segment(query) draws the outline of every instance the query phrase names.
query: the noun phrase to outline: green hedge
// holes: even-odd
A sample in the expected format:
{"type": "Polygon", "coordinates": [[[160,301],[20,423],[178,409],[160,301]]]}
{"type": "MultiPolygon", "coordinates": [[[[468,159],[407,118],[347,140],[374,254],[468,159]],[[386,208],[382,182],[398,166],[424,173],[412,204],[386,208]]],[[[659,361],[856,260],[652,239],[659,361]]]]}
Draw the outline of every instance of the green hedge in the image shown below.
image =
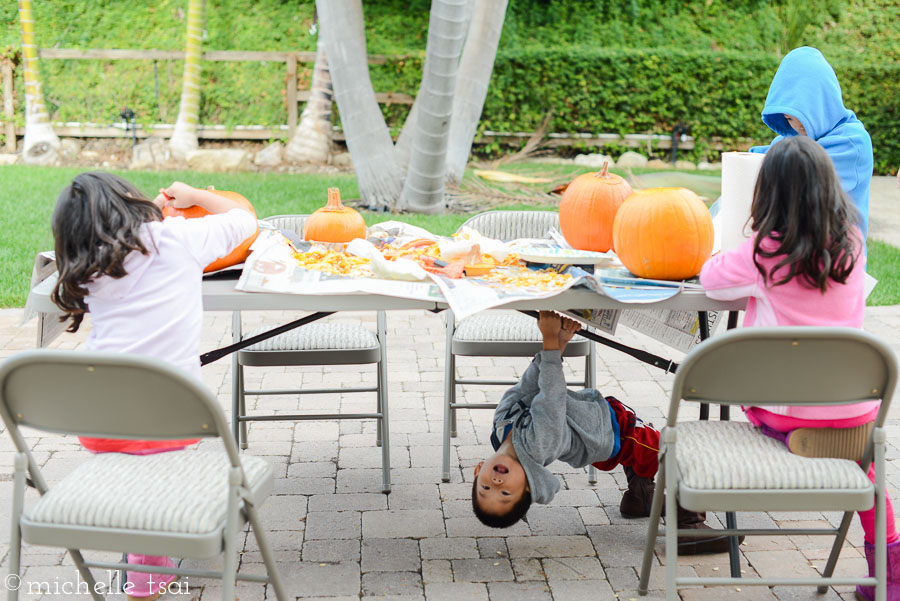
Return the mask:
{"type": "MultiPolygon", "coordinates": [[[[739,137],[767,142],[773,135],[761,122],[760,111],[780,59],[770,54],[726,51],[691,51],[661,48],[643,50],[572,47],[564,49],[526,49],[498,54],[479,131],[535,131],[548,111],[554,111],[549,131],[566,132],[669,134],[677,123],[687,124],[699,145],[689,155],[696,159],[716,157],[703,141],[721,137],[729,148],[739,148],[739,137]]],[[[159,61],[156,73],[152,61],[108,61],[42,61],[45,96],[56,121],[114,121],[124,104],[135,110],[141,123],[174,122],[177,113],[182,67],[180,61],[159,61]]],[[[276,64],[209,63],[205,65],[201,121],[209,123],[275,125],[286,121],[283,65],[276,64]]],[[[894,100],[900,96],[900,64],[873,65],[837,61],[833,64],[843,87],[845,105],[855,111],[873,137],[876,173],[894,173],[900,163],[900,105],[894,100]]],[[[422,65],[422,56],[413,56],[370,67],[375,90],[417,94],[422,65]]],[[[409,109],[408,105],[383,105],[387,122],[397,132],[409,109]]],[[[300,69],[301,88],[308,85],[309,71],[300,69]]],[[[25,97],[19,81],[18,98],[25,97]]]]}
{"type": "MultiPolygon", "coordinates": [[[[677,49],[602,49],[581,47],[555,50],[535,49],[499,53],[478,131],[534,131],[551,109],[553,114],[549,128],[550,132],[635,133],[669,134],[678,123],[686,124],[698,142],[692,158],[717,158],[705,141],[720,137],[728,148],[739,148],[746,137],[765,144],[775,136],[761,121],[761,109],[780,59],[769,54],[720,51],[688,51],[677,49]]],[[[871,65],[837,62],[833,64],[842,86],[845,105],[861,118],[873,139],[876,173],[895,173],[900,162],[900,105],[894,100],[900,96],[900,65],[871,65]]],[[[393,89],[415,94],[421,62],[407,58],[372,72],[376,89],[393,89]]],[[[404,107],[384,107],[390,123],[402,125],[404,107]]]]}

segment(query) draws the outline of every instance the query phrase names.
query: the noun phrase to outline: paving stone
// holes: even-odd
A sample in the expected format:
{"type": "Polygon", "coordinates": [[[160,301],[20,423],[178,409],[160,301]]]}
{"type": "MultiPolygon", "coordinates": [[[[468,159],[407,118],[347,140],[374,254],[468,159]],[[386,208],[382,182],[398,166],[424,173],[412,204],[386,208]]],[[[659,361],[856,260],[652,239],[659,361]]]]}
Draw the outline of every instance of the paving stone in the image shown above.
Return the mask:
{"type": "Polygon", "coordinates": [[[563,557],[542,559],[541,562],[548,581],[557,580],[605,580],[606,576],[603,567],[598,559],[594,557],[563,557]]]}
{"type": "Polygon", "coordinates": [[[578,511],[585,526],[592,526],[609,525],[611,521],[602,507],[579,507],[578,511]]]}
{"type": "Polygon", "coordinates": [[[825,594],[819,594],[816,587],[775,586],[771,591],[779,601],[841,601],[841,596],[832,588],[828,588],[825,594]]]}
{"type": "Polygon", "coordinates": [[[389,508],[393,510],[414,509],[432,509],[441,510],[440,490],[436,483],[418,484],[403,484],[394,482],[392,488],[390,495],[384,495],[387,500],[389,508]]]}
{"type": "Polygon", "coordinates": [[[368,511],[363,513],[363,538],[425,538],[445,534],[443,517],[441,511],[431,510],[390,510],[386,511],[368,511]]]}
{"type": "MultiPolygon", "coordinates": [[[[467,559],[480,557],[476,539],[470,538],[426,538],[419,541],[419,546],[422,559],[467,559]]],[[[478,539],[477,541],[480,545],[482,539],[478,539]]]]}
{"type": "Polygon", "coordinates": [[[289,464],[287,474],[288,478],[306,479],[307,478],[327,478],[332,479],[336,477],[337,470],[337,466],[334,462],[328,461],[326,462],[293,462],[289,464]]]}
{"type": "Polygon", "coordinates": [[[388,496],[381,493],[375,493],[357,494],[349,493],[347,494],[322,494],[314,495],[309,498],[308,507],[310,512],[326,512],[359,511],[386,509],[388,496]]]}
{"type": "Polygon", "coordinates": [[[360,560],[360,543],[359,539],[340,540],[329,539],[325,540],[311,540],[302,544],[302,560],[306,562],[329,563],[354,562],[360,560]]]}
{"type": "Polygon", "coordinates": [[[458,601],[462,600],[471,601],[489,601],[487,586],[483,583],[454,582],[452,583],[434,583],[425,585],[425,593],[427,601],[458,601]]]}
{"type": "Polygon", "coordinates": [[[546,576],[539,558],[529,558],[527,559],[514,559],[510,561],[517,581],[528,581],[535,580],[546,581],[546,576]]]}
{"type": "Polygon", "coordinates": [[[625,526],[612,525],[608,526],[592,526],[587,528],[588,534],[597,551],[597,555],[604,566],[617,566],[640,565],[642,559],[644,545],[646,538],[646,526],[625,526]]]}
{"type": "Polygon", "coordinates": [[[477,539],[477,545],[480,557],[487,559],[505,558],[509,557],[508,551],[505,538],[499,537],[482,537],[477,539]]]}
{"type": "Polygon", "coordinates": [[[763,586],[756,586],[730,587],[720,586],[722,587],[692,588],[678,589],[683,601],[775,601],[776,598],[770,590],[763,586]]]}
{"type": "Polygon", "coordinates": [[[486,582],[509,581],[514,580],[514,574],[509,560],[504,558],[488,559],[463,559],[451,561],[455,582],[486,582]]]}
{"type": "Polygon", "coordinates": [[[303,562],[281,563],[280,568],[285,589],[298,597],[359,595],[361,578],[359,564],[355,562],[346,562],[336,564],[303,562]]]}
{"type": "Polygon", "coordinates": [[[595,556],[596,554],[594,547],[589,538],[585,536],[543,536],[539,537],[507,537],[507,544],[511,558],[515,559],[522,558],[566,557],[595,556]]]}
{"type": "Polygon", "coordinates": [[[425,585],[433,583],[446,583],[454,581],[452,568],[450,560],[440,559],[422,559],[422,580],[425,585]]]}
{"type": "Polygon", "coordinates": [[[577,509],[573,507],[549,507],[533,506],[528,513],[528,524],[533,534],[538,536],[547,535],[561,536],[582,534],[586,533],[585,526],[577,509]]]}
{"type": "Polygon", "coordinates": [[[363,596],[375,596],[379,598],[390,597],[407,597],[413,595],[421,596],[424,591],[421,575],[415,572],[401,571],[379,572],[364,573],[362,577],[362,590],[363,596]]]}
{"type": "Polygon", "coordinates": [[[361,550],[361,569],[363,573],[379,571],[398,572],[412,572],[419,571],[421,564],[418,541],[407,539],[370,539],[363,539],[361,550]]]}
{"type": "Polygon", "coordinates": [[[604,580],[557,580],[548,582],[554,599],[564,599],[568,601],[618,601],[618,598],[612,590],[608,582],[604,580]]]}
{"type": "Polygon", "coordinates": [[[298,495],[269,496],[259,512],[261,521],[264,527],[269,530],[300,530],[304,529],[303,519],[306,515],[307,497],[298,495]]]}
{"type": "Polygon", "coordinates": [[[550,588],[548,584],[533,582],[493,582],[488,584],[488,588],[491,601],[551,601],[550,588]]]}
{"type": "MultiPolygon", "coordinates": [[[[467,517],[449,517],[446,521],[447,536],[454,537],[491,537],[497,535],[497,529],[484,525],[470,512],[467,517]]],[[[504,534],[515,535],[527,535],[531,532],[526,521],[522,520],[509,527],[504,529],[504,534]]]]}
{"type": "Polygon", "coordinates": [[[336,490],[339,493],[377,493],[382,491],[382,472],[380,468],[378,469],[340,469],[338,472],[336,490]]]}
{"type": "Polygon", "coordinates": [[[812,567],[800,551],[785,550],[783,551],[749,552],[744,553],[748,561],[763,578],[808,578],[818,576],[816,570],[812,567]]]}
{"type": "Polygon", "coordinates": [[[323,539],[355,539],[360,537],[361,527],[361,513],[354,511],[346,511],[342,512],[312,512],[307,515],[306,528],[306,540],[323,539]]]}

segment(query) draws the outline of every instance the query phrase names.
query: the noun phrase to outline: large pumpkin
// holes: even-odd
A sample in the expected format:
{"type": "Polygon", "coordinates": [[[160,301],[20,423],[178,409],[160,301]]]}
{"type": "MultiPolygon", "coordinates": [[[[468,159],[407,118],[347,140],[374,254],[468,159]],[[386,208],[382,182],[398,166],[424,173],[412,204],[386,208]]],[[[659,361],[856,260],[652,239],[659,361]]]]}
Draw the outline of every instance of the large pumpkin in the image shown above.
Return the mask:
{"type": "Polygon", "coordinates": [[[559,219],[561,231],[566,240],[574,249],[605,252],[613,248],[612,230],[614,218],[621,204],[633,191],[627,181],[620,176],[608,173],[608,163],[604,163],[602,171],[583,174],[577,177],[568,185],[563,193],[559,209],[559,219]]]}
{"type": "Polygon", "coordinates": [[[713,222],[709,211],[701,199],[689,189],[670,187],[639,190],[628,197],[619,209],[614,220],[613,235],[615,252],[628,270],[641,277],[670,280],[682,280],[696,276],[711,255],[714,238],[713,222]]]}
{"type": "MultiPolygon", "coordinates": [[[[214,261],[204,268],[204,273],[215,271],[238,264],[243,263],[250,254],[250,247],[257,237],[259,232],[257,227],[256,232],[247,238],[229,254],[214,261]]],[[[162,211],[164,217],[171,217],[178,216],[190,219],[203,217],[212,213],[197,205],[181,209],[168,206],[164,207],[162,211]]],[[[230,199],[236,202],[256,216],[253,206],[245,197],[238,193],[230,191],[210,190],[211,192],[230,199]]]]}
{"type": "Polygon", "coordinates": [[[329,188],[327,204],[309,216],[304,227],[303,236],[305,240],[336,243],[345,243],[357,238],[366,238],[366,225],[361,215],[353,208],[344,206],[341,202],[339,188],[329,188]]]}

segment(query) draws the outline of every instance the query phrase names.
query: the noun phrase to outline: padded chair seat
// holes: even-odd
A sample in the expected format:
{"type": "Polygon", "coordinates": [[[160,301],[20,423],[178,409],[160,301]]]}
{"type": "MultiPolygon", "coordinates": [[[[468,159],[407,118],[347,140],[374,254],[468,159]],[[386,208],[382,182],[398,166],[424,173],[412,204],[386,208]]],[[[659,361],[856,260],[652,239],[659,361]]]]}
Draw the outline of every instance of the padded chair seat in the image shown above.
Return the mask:
{"type": "MultiPolygon", "coordinates": [[[[222,529],[226,514],[230,463],[225,453],[186,451],[174,451],[141,456],[116,453],[101,454],[80,465],[31,507],[26,509],[23,519],[35,525],[47,524],[110,529],[131,529],[201,535],[222,529]]],[[[266,460],[244,454],[241,459],[249,486],[250,498],[258,505],[270,493],[274,483],[272,467],[266,460]]]]}
{"type": "MultiPolygon", "coordinates": [[[[241,364],[249,366],[296,365],[358,364],[375,363],[380,359],[380,347],[376,334],[361,325],[345,323],[328,323],[314,322],[264,340],[238,352],[238,359],[241,364]],[[305,358],[302,351],[310,351],[310,356],[305,358]]],[[[272,329],[272,325],[255,329],[245,335],[244,339],[260,334],[272,329]]]]}
{"type": "MultiPolygon", "coordinates": [[[[843,459],[807,458],[792,454],[783,443],[760,433],[759,429],[746,422],[718,421],[678,422],[677,462],[680,473],[682,494],[679,499],[685,508],[696,510],[711,508],[722,510],[753,510],[756,499],[772,510],[789,510],[793,508],[791,497],[795,495],[818,496],[823,509],[828,507],[830,495],[841,497],[841,503],[847,503],[847,497],[858,497],[860,509],[868,509],[873,503],[874,487],[855,462],[843,459]],[[785,489],[785,498],[781,506],[773,508],[773,493],[785,489]],[[720,501],[707,506],[703,499],[704,495],[708,499],[716,495],[720,501]],[[722,497],[730,499],[723,504],[722,497]]],[[[814,509],[807,498],[803,509],[814,509]]]]}
{"type": "MultiPolygon", "coordinates": [[[[457,355],[470,356],[532,356],[542,348],[542,336],[534,318],[518,312],[502,311],[489,311],[476,314],[460,321],[454,333],[452,352],[457,355]]],[[[589,351],[589,341],[576,335],[567,346],[564,353],[566,357],[587,355],[589,351]]]]}

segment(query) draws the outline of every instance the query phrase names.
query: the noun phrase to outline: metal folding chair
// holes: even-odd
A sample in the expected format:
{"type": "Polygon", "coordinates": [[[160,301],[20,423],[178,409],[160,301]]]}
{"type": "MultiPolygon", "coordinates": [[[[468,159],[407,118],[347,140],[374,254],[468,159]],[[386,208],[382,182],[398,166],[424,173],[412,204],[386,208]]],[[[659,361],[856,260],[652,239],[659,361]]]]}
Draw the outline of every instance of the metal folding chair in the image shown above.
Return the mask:
{"type": "Polygon", "coordinates": [[[665,527],[666,599],[678,600],[677,586],[716,585],[813,585],[823,594],[829,585],[875,585],[877,600],[884,601],[886,565],[885,500],[885,420],[897,377],[896,358],[888,346],[869,333],[851,328],[785,327],[733,330],[697,345],[681,363],[674,381],[666,427],[661,435],[661,459],[639,583],[639,594],[646,594],[664,496],[667,516],[676,515],[676,504],[695,511],[844,511],[839,528],[769,529],[725,529],[722,534],[745,535],[832,535],[836,537],[821,578],[734,578],[678,577],[677,537],[705,532],[665,527]],[[808,458],[792,454],[784,443],[766,436],[749,423],[732,421],[677,421],[682,403],[703,402],[746,406],[847,404],[873,399],[882,401],[868,447],[860,463],[846,459],[808,458]],[[876,577],[834,578],[832,574],[854,512],[871,508],[876,506],[876,577]],[[876,481],[873,486],[866,475],[874,456],[876,481]]]}
{"type": "MultiPolygon", "coordinates": [[[[240,457],[224,415],[214,396],[203,385],[172,367],[147,357],[120,354],[41,350],[20,353],[0,364],[0,413],[16,447],[8,578],[19,577],[22,543],[66,548],[95,601],[103,600],[89,568],[158,572],[160,567],[85,561],[80,549],[112,551],[206,559],[223,553],[222,571],[164,568],[165,573],[202,578],[222,578],[222,599],[233,599],[235,579],[271,583],[278,600],[288,601],[266,536],[257,511],[274,488],[273,468],[265,460],[250,456],[240,457]],[[21,432],[20,425],[54,433],[113,438],[163,440],[220,437],[226,452],[175,451],[143,456],[114,453],[98,454],[79,466],[51,489],[47,484],[21,432]],[[268,574],[245,574],[237,571],[238,538],[248,521],[258,544],[268,574]],[[32,507],[24,508],[27,478],[42,496],[32,507]]],[[[8,600],[18,599],[17,587],[9,587],[8,600]]]]}
{"type": "MultiPolygon", "coordinates": [[[[386,316],[384,311],[377,311],[377,332],[357,324],[326,322],[315,322],[275,336],[234,353],[232,357],[232,425],[235,438],[245,450],[248,444],[247,421],[291,421],[365,419],[376,419],[376,445],[382,447],[382,489],[386,494],[391,490],[386,350],[386,316]],[[330,365],[352,365],[373,363],[376,368],[376,385],[352,387],[246,390],[244,372],[246,367],[330,365]],[[308,414],[248,414],[246,407],[246,395],[288,395],[325,394],[338,395],[359,392],[376,392],[376,410],[368,413],[343,413],[339,412],[308,414]]],[[[308,215],[281,215],[264,219],[275,227],[301,236],[308,215]]],[[[234,342],[260,334],[272,327],[263,326],[243,335],[241,313],[237,310],[233,314],[232,328],[234,342]]]]}

